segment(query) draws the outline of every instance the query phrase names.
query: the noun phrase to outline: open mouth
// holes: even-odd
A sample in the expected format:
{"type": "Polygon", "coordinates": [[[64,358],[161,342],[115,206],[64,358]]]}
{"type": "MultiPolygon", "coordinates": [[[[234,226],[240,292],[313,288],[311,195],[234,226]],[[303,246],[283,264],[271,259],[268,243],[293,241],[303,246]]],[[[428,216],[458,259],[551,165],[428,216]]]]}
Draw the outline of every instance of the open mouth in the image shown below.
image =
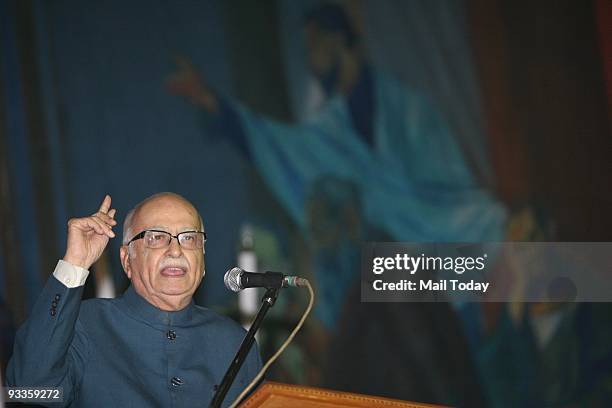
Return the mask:
{"type": "Polygon", "coordinates": [[[186,269],[179,267],[166,267],[161,270],[161,274],[164,276],[171,277],[180,277],[185,275],[186,273],[186,269]]]}

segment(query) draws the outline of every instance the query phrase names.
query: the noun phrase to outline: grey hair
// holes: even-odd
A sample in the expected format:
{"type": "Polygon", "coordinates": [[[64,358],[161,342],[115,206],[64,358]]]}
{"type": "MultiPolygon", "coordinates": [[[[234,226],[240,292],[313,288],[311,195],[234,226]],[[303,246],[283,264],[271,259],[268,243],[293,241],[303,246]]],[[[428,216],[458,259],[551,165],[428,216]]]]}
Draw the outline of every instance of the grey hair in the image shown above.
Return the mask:
{"type": "Polygon", "coordinates": [[[188,200],[184,197],[178,194],[171,192],[161,192],[152,195],[146,198],[139,203],[128,212],[125,218],[123,225],[123,237],[122,244],[126,246],[132,237],[133,233],[132,229],[132,225],[134,217],[141,208],[147,203],[158,198],[163,197],[173,197],[183,201],[190,204],[196,211],[200,224],[200,229],[204,232],[204,227],[203,220],[201,216],[193,204],[188,200]]]}

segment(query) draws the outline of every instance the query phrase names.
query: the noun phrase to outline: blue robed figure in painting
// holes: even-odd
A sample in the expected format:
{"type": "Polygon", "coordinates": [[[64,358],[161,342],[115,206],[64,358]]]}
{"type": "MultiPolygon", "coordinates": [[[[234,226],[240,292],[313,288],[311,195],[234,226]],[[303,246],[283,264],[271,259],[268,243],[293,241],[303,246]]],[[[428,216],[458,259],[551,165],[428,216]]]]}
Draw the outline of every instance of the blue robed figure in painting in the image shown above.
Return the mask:
{"type": "Polygon", "coordinates": [[[369,65],[364,58],[357,36],[342,9],[335,5],[324,5],[315,9],[305,17],[305,31],[310,69],[330,97],[315,116],[301,123],[286,124],[261,116],[238,103],[215,94],[204,82],[187,60],[179,61],[179,71],[168,83],[172,91],[187,97],[205,112],[208,124],[231,138],[255,165],[272,191],[298,225],[305,227],[305,204],[310,185],[323,176],[334,176],[348,180],[358,186],[361,192],[365,216],[368,222],[388,232],[393,239],[407,241],[500,241],[505,235],[506,210],[489,192],[479,186],[468,166],[458,142],[435,107],[423,96],[407,89],[397,81],[369,65]]]}

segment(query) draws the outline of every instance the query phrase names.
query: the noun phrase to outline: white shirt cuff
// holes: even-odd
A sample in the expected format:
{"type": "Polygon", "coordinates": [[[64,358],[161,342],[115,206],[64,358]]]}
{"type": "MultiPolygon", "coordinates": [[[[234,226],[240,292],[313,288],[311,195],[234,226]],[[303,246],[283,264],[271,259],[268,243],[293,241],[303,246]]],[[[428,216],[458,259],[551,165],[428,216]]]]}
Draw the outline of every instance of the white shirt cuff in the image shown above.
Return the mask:
{"type": "Polygon", "coordinates": [[[89,273],[88,270],[78,266],[76,266],[62,260],[59,260],[57,265],[53,273],[54,277],[57,279],[67,287],[70,288],[75,288],[84,285],[89,273]]]}

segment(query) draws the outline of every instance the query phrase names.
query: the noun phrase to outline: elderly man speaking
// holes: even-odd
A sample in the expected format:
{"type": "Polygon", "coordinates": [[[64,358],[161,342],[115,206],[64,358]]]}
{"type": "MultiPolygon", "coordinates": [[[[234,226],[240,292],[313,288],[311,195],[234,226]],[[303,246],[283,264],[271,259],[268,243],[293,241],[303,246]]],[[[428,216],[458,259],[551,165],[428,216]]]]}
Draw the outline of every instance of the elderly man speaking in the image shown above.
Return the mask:
{"type": "MultiPolygon", "coordinates": [[[[68,223],[67,251],[46,284],[29,317],[17,334],[14,351],[7,370],[8,386],[27,387],[63,387],[63,406],[87,407],[186,407],[207,406],[240,344],[245,332],[238,324],[207,309],[194,304],[193,296],[205,273],[204,257],[206,236],[202,219],[192,204],[181,196],[171,193],[160,193],[145,199],[126,215],[120,252],[121,263],[132,284],[118,299],[95,299],[81,302],[83,287],[91,266],[101,255],[109,240],[114,237],[115,209],[111,209],[111,196],[106,196],[97,212],[89,217],[71,219],[68,223]]],[[[224,401],[231,402],[257,373],[262,363],[256,350],[252,350],[224,401]]]]}

